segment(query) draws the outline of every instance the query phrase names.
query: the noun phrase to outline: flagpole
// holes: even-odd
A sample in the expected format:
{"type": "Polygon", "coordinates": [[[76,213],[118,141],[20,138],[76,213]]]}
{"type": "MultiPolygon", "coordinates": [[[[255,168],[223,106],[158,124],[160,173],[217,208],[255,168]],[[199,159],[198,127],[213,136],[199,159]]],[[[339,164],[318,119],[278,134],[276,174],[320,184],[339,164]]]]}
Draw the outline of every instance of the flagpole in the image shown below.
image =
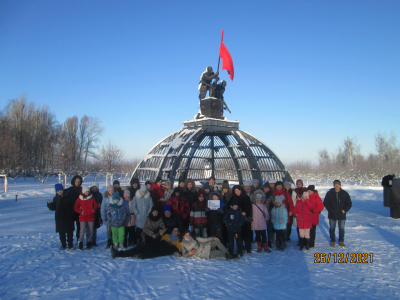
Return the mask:
{"type": "MultiPolygon", "coordinates": [[[[223,38],[224,30],[222,30],[221,41],[220,47],[221,49],[221,45],[223,41],[223,38]]],[[[217,72],[219,72],[220,60],[220,56],[219,54],[218,65],[217,72]]]]}

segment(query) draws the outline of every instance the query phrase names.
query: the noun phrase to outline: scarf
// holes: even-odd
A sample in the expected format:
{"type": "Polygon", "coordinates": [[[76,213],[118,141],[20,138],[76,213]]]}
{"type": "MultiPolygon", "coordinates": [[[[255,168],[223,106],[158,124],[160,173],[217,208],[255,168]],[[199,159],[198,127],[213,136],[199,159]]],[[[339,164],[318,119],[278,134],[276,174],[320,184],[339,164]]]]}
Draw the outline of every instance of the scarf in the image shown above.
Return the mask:
{"type": "Polygon", "coordinates": [[[178,235],[176,235],[172,233],[171,233],[169,237],[171,241],[172,242],[176,242],[178,239],[179,238],[178,235]]]}

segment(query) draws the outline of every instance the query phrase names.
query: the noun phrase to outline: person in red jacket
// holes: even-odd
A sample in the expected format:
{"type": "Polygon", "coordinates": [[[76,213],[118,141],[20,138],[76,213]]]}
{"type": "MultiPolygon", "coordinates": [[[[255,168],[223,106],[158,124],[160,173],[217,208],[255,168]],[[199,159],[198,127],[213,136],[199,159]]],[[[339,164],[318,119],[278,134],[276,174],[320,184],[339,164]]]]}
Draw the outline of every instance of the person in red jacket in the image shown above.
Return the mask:
{"type": "Polygon", "coordinates": [[[315,186],[310,184],[307,188],[307,192],[309,193],[310,197],[310,199],[313,203],[313,208],[311,211],[311,215],[312,227],[310,230],[310,243],[309,247],[312,248],[315,246],[316,230],[316,228],[319,223],[319,216],[320,212],[324,209],[324,205],[321,198],[320,198],[317,190],[315,190],[315,186]]]}
{"type": "Polygon", "coordinates": [[[174,189],[174,193],[171,196],[169,201],[168,202],[174,214],[180,218],[182,226],[181,231],[186,230],[189,228],[189,221],[190,209],[189,202],[185,196],[181,195],[181,189],[182,188],[178,187],[174,189]]]}
{"type": "Polygon", "coordinates": [[[305,245],[306,250],[309,250],[310,234],[310,230],[312,227],[311,215],[311,211],[314,206],[312,201],[310,200],[308,192],[304,192],[301,199],[296,202],[296,206],[293,209],[293,213],[297,219],[297,225],[299,229],[300,239],[300,250],[304,250],[303,249],[305,245]]]}
{"type": "Polygon", "coordinates": [[[157,208],[158,214],[161,217],[165,216],[164,215],[164,207],[165,203],[160,200],[164,198],[164,188],[162,185],[162,181],[161,177],[157,177],[155,182],[152,184],[151,197],[152,195],[153,205],[157,208]]]}
{"type": "MultiPolygon", "coordinates": [[[[302,196],[303,193],[306,192],[306,188],[304,186],[303,188],[303,183],[302,179],[298,179],[297,181],[296,179],[296,186],[297,186],[294,191],[295,191],[296,195],[296,199],[294,200],[293,198],[293,202],[296,203],[296,201],[301,200],[302,196]]],[[[299,240],[300,241],[299,229],[297,226],[297,232],[299,240]]],[[[298,243],[297,246],[300,246],[300,243],[298,243]]]]}
{"type": "Polygon", "coordinates": [[[79,213],[80,231],[79,241],[78,245],[80,250],[83,250],[83,244],[85,229],[88,226],[90,233],[88,231],[87,238],[87,249],[91,249],[91,240],[93,233],[95,217],[95,213],[97,209],[98,205],[95,199],[91,194],[87,186],[82,186],[82,192],[76,202],[74,206],[74,210],[79,213]]]}
{"type": "MultiPolygon", "coordinates": [[[[286,241],[291,241],[289,236],[287,236],[287,232],[290,226],[290,233],[291,231],[292,224],[293,222],[293,218],[291,218],[293,214],[293,201],[291,196],[287,190],[283,188],[283,182],[281,181],[277,181],[275,185],[275,189],[273,193],[274,196],[285,196],[285,200],[281,203],[283,203],[287,211],[288,215],[287,228],[284,232],[284,236],[286,241]]],[[[284,240],[283,245],[286,249],[286,244],[284,240]]]]}

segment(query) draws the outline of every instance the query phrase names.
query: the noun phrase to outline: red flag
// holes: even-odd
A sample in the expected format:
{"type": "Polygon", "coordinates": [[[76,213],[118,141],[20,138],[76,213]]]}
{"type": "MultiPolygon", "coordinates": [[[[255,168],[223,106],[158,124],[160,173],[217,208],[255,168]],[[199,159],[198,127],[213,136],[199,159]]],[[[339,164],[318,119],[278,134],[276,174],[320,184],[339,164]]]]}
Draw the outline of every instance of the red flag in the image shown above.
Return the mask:
{"type": "Polygon", "coordinates": [[[223,60],[222,69],[223,70],[227,70],[228,73],[231,79],[232,80],[233,80],[234,74],[234,68],[232,58],[228,50],[224,44],[223,41],[223,36],[224,30],[222,30],[221,43],[220,47],[220,51],[219,55],[222,60],[223,60]]]}

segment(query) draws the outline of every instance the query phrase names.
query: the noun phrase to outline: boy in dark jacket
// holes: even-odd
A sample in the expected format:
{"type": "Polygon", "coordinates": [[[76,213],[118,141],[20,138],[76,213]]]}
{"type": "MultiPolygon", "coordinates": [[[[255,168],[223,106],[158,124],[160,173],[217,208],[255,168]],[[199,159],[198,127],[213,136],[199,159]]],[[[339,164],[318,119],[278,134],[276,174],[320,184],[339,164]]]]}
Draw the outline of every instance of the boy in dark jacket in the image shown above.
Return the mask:
{"type": "Polygon", "coordinates": [[[205,201],[204,197],[204,193],[202,189],[201,188],[198,192],[198,201],[194,202],[191,208],[190,217],[190,223],[191,231],[195,230],[194,231],[196,235],[196,237],[200,237],[200,236],[204,238],[208,237],[207,233],[208,225],[208,220],[206,215],[207,201],[205,201]]]}
{"type": "Polygon", "coordinates": [[[336,222],[339,226],[339,246],[345,247],[344,241],[346,214],[352,207],[352,202],[349,194],[341,188],[341,182],[338,180],[333,181],[334,187],[327,192],[324,201],[324,205],[328,211],[328,215],[330,226],[330,231],[331,247],[335,247],[335,236],[336,222]]]}
{"type": "Polygon", "coordinates": [[[221,199],[221,198],[219,194],[220,193],[214,192],[210,194],[210,200],[219,200],[220,202],[220,207],[216,210],[212,210],[211,211],[209,207],[206,208],[206,217],[207,215],[210,231],[210,236],[213,236],[218,238],[224,245],[228,241],[224,241],[223,236],[224,219],[224,214],[227,208],[228,208],[225,204],[221,199]]]}
{"type": "Polygon", "coordinates": [[[239,202],[236,198],[232,198],[230,202],[231,207],[226,212],[223,219],[224,222],[227,226],[229,242],[229,252],[231,256],[233,256],[234,240],[236,237],[237,249],[237,254],[241,256],[243,253],[243,243],[241,235],[242,227],[245,222],[244,217],[240,208],[239,207],[239,202]]]}
{"type": "Polygon", "coordinates": [[[53,199],[53,201],[48,201],[47,206],[51,211],[55,211],[56,232],[58,232],[61,243],[62,244],[60,250],[65,250],[67,245],[66,244],[68,238],[68,248],[71,250],[75,250],[73,243],[73,231],[75,230],[73,217],[71,214],[71,209],[72,205],[68,198],[63,197],[63,184],[55,184],[56,195],[53,199]]]}

